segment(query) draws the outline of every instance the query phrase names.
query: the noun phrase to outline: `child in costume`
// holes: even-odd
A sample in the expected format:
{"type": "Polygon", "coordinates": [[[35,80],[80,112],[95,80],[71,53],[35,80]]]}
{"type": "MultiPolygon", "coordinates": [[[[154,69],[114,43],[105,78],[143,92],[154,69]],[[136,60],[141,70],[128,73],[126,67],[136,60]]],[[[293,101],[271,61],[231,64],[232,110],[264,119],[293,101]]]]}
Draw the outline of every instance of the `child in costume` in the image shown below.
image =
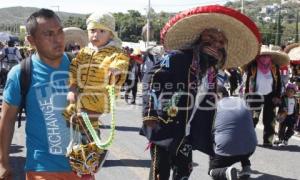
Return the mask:
{"type": "MultiPolygon", "coordinates": [[[[70,83],[69,81],[70,91],[67,97],[71,104],[76,102],[76,109],[78,113],[83,111],[88,113],[94,127],[97,128],[99,115],[109,112],[108,99],[108,93],[105,87],[110,84],[114,84],[118,90],[122,85],[125,82],[126,76],[125,72],[127,71],[129,60],[128,56],[121,51],[121,41],[117,37],[115,30],[115,18],[109,13],[93,13],[87,20],[88,37],[90,42],[87,47],[81,49],[77,56],[72,61],[70,68],[70,83]]],[[[70,109],[74,109],[69,107],[64,114],[67,119],[69,119],[72,112],[70,114],[70,109]]]]}
{"type": "MultiPolygon", "coordinates": [[[[89,43],[87,47],[82,48],[77,55],[72,61],[70,67],[69,91],[67,97],[70,103],[70,104],[65,110],[63,114],[67,121],[71,120],[71,128],[75,127],[80,131],[82,136],[81,143],[81,147],[77,148],[71,140],[68,150],[72,167],[77,165],[79,161],[83,162],[82,158],[78,156],[82,152],[86,153],[84,149],[89,149],[96,152],[95,160],[101,152],[97,141],[93,135],[93,128],[99,137],[100,131],[99,116],[104,113],[109,113],[111,109],[109,105],[110,98],[107,88],[108,85],[114,85],[116,92],[120,89],[126,78],[126,72],[128,68],[129,58],[121,49],[121,40],[117,38],[117,35],[115,31],[115,20],[112,14],[108,13],[92,13],[86,22],[87,26],[89,43]],[[88,117],[91,126],[87,125],[86,120],[81,113],[86,113],[88,117]],[[95,150],[95,144],[92,139],[96,142],[99,149],[95,150]]],[[[72,169],[75,169],[79,175],[86,174],[87,171],[82,171],[83,167],[76,167],[72,169]]],[[[107,150],[105,150],[101,158],[105,158],[107,150]]],[[[84,156],[88,157],[88,153],[84,156]]],[[[101,165],[97,166],[95,169],[101,165]]]]}

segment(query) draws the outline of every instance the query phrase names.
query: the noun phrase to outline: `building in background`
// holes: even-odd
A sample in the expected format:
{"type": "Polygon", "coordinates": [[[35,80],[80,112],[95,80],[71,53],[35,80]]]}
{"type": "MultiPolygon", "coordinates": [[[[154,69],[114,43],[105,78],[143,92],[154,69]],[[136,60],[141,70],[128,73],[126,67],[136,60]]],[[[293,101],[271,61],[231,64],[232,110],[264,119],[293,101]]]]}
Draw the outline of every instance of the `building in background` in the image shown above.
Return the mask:
{"type": "Polygon", "coordinates": [[[300,0],[281,0],[282,5],[283,4],[291,2],[294,3],[299,3],[300,5],[300,0]]]}

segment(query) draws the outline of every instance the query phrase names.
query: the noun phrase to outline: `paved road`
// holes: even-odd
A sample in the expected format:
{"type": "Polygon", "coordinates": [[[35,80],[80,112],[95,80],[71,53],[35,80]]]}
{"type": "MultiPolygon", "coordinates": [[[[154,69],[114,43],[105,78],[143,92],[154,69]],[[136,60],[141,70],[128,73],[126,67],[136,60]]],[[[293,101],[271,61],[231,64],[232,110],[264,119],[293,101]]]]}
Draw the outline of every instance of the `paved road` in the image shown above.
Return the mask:
{"type": "MultiPolygon", "coordinates": [[[[116,137],[103,168],[96,175],[96,179],[115,180],[145,180],[148,178],[148,174],[150,162],[149,152],[145,150],[147,143],[144,137],[138,135],[139,128],[141,125],[141,102],[138,101],[137,105],[126,105],[123,99],[118,100],[117,121],[117,130],[116,137]]],[[[300,180],[300,138],[294,137],[289,142],[290,146],[286,147],[282,147],[264,148],[258,145],[255,153],[251,158],[253,173],[250,179],[267,180],[300,180]]],[[[25,173],[22,171],[25,159],[24,136],[24,122],[20,129],[16,128],[16,132],[13,139],[13,143],[11,147],[11,161],[16,177],[15,179],[23,179],[25,173]]],[[[208,157],[200,152],[194,152],[193,156],[194,160],[194,169],[190,179],[195,180],[208,180],[211,178],[207,175],[208,163],[208,157]]],[[[257,127],[257,133],[260,145],[261,144],[262,136],[261,127],[257,127]]],[[[240,164],[236,164],[236,168],[240,168],[240,164]]]]}

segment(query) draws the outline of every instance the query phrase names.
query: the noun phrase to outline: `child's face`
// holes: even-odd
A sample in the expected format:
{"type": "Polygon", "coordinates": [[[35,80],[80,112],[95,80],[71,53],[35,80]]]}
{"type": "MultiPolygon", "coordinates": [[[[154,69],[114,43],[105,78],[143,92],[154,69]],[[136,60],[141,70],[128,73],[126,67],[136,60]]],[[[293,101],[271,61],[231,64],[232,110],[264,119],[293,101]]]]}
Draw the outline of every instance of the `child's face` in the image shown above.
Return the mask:
{"type": "Polygon", "coordinates": [[[286,91],[286,95],[289,97],[293,97],[295,95],[295,91],[292,89],[287,89],[286,91]]]}
{"type": "Polygon", "coordinates": [[[94,46],[99,47],[106,45],[113,37],[112,33],[110,31],[101,29],[90,29],[89,31],[88,29],[88,34],[89,40],[94,46]]]}

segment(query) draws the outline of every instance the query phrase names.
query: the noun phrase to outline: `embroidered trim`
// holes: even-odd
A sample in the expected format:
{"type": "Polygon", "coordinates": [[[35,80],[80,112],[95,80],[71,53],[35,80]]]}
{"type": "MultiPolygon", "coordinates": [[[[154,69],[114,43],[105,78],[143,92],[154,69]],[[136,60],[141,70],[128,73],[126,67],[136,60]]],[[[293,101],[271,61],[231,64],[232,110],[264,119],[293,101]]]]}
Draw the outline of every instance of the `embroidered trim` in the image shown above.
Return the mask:
{"type": "MultiPolygon", "coordinates": [[[[162,68],[163,67],[160,68],[154,72],[154,73],[151,78],[150,88],[151,87],[152,87],[154,79],[155,74],[159,72],[162,68]]],[[[149,99],[149,103],[148,101],[149,105],[148,112],[148,116],[150,116],[151,106],[151,97],[152,97],[150,94],[149,99]]]]}
{"type": "MultiPolygon", "coordinates": [[[[190,82],[191,84],[190,80],[191,68],[191,66],[188,73],[188,85],[189,83],[188,88],[188,94],[190,91],[190,82]]],[[[189,116],[189,112],[190,111],[186,110],[186,115],[185,124],[187,127],[189,116]]],[[[182,144],[185,138],[185,136],[184,136],[181,141],[176,151],[176,155],[178,155],[178,154],[180,147],[182,144]]],[[[186,107],[190,106],[189,105],[189,100],[190,98],[187,99],[187,103],[186,107]]],[[[186,132],[185,133],[186,135],[186,132]]]]}
{"type": "Polygon", "coordinates": [[[173,120],[170,118],[169,118],[166,120],[159,116],[158,119],[164,123],[167,124],[174,122],[174,120],[173,120]]]}
{"type": "Polygon", "coordinates": [[[158,117],[152,116],[145,116],[147,117],[143,117],[143,121],[152,120],[159,121],[158,117]]]}
{"type": "Polygon", "coordinates": [[[179,102],[180,98],[182,94],[181,92],[183,91],[179,90],[179,92],[176,92],[171,98],[168,102],[166,106],[166,107],[163,108],[163,111],[166,111],[168,115],[168,116],[172,117],[176,117],[178,112],[178,108],[177,105],[179,102]]]}

